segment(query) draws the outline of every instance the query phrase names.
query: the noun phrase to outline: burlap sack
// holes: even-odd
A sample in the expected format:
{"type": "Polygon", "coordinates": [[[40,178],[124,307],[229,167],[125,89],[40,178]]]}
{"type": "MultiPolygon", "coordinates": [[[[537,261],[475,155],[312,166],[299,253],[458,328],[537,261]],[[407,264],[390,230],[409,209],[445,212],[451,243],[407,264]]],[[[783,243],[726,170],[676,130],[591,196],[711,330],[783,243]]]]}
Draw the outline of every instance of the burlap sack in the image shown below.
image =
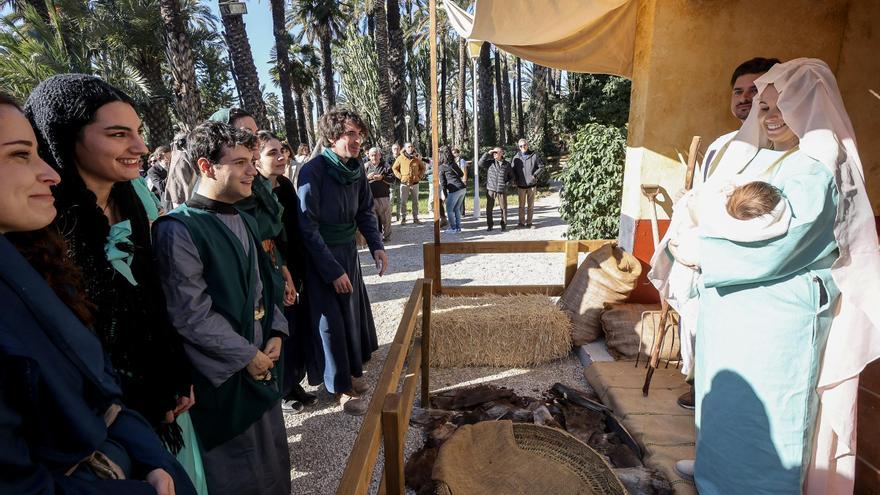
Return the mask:
{"type": "Polygon", "coordinates": [[[614,245],[607,244],[588,255],[577,271],[572,281],[559,300],[560,307],[568,314],[572,321],[572,344],[576,346],[594,341],[601,336],[600,316],[606,304],[623,302],[633,290],[641,273],[641,265],[638,259],[614,245]]]}
{"type": "MultiPolygon", "coordinates": [[[[660,315],[660,304],[609,304],[601,316],[601,322],[608,351],[618,360],[635,359],[639,353],[640,343],[642,359],[649,359],[654,340],[658,335],[660,315]]],[[[676,361],[680,360],[680,342],[677,325],[678,315],[671,311],[667,323],[668,330],[665,337],[660,355],[660,359],[676,361]]]]}

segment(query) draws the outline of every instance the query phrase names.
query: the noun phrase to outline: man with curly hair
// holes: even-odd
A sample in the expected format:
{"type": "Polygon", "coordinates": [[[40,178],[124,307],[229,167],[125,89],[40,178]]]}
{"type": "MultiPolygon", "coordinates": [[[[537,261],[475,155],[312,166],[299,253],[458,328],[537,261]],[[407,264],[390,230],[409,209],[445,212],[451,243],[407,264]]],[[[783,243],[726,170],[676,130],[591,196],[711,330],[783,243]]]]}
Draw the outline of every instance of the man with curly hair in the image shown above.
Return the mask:
{"type": "Polygon", "coordinates": [[[309,294],[311,328],[315,342],[320,342],[323,349],[311,353],[313,357],[309,372],[310,384],[317,385],[316,378],[322,377],[327,391],[331,393],[348,414],[361,415],[366,412],[367,402],[360,397],[369,389],[363,377],[363,365],[379,346],[367,292],[363,281],[354,233],[359,230],[366,240],[380,276],[386,271],[388,262],[374,210],[373,197],[359,154],[366,126],[358,115],[350,110],[335,108],[324,114],[319,121],[319,129],[325,149],[317,156],[302,166],[298,184],[300,233],[311,260],[306,269],[305,291],[309,294]]]}

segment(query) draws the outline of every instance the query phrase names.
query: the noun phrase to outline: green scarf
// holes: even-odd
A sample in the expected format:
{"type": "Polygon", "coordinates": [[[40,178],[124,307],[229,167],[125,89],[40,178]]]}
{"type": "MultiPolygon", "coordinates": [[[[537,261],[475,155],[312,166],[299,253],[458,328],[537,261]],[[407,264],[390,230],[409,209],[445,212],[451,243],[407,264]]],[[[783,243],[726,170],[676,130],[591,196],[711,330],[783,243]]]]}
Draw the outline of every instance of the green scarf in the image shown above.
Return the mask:
{"type": "Polygon", "coordinates": [[[343,185],[350,185],[358,181],[363,174],[363,167],[358,159],[354,158],[349,159],[347,163],[343,163],[340,157],[329,148],[325,148],[322,153],[326,160],[327,164],[327,173],[338,182],[343,185]]]}

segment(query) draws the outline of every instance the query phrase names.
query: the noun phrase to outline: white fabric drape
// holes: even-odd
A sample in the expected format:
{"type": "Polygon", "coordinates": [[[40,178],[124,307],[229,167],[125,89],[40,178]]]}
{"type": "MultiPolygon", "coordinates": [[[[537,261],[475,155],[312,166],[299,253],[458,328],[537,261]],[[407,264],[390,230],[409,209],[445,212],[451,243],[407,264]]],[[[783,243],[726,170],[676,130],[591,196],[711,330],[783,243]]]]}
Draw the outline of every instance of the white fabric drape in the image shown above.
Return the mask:
{"type": "Polygon", "coordinates": [[[632,77],[632,70],[638,0],[477,0],[474,15],[470,14],[451,2],[443,2],[449,22],[459,35],[469,40],[490,42],[502,50],[543,66],[577,72],[603,73],[632,77]]]}

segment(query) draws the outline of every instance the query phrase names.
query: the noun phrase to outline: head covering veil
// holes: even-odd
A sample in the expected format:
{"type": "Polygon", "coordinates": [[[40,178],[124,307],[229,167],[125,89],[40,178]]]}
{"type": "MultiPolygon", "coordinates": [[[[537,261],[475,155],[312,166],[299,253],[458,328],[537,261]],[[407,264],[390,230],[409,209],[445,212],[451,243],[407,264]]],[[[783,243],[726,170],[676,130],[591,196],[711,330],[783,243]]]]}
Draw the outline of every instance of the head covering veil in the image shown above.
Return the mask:
{"type": "MultiPolygon", "coordinates": [[[[880,357],[880,306],[876,303],[880,288],[880,250],[872,208],[866,190],[863,168],[858,152],[854,132],[834,76],[827,64],[817,59],[799,58],[773,67],[755,81],[759,95],[772,83],[780,94],[777,104],[785,122],[800,139],[799,150],[830,168],[840,197],[835,222],[834,233],[841,255],[832,268],[832,275],[841,292],[841,299],[832,324],[821,368],[818,389],[821,399],[821,411],[817,426],[816,449],[807,480],[807,493],[851,493],[854,479],[856,440],[856,409],[859,375],[866,365],[880,357]]],[[[757,175],[760,171],[744,169],[768,139],[758,121],[758,105],[754,105],[747,119],[722,158],[715,177],[728,178],[735,174],[757,175]]]]}

